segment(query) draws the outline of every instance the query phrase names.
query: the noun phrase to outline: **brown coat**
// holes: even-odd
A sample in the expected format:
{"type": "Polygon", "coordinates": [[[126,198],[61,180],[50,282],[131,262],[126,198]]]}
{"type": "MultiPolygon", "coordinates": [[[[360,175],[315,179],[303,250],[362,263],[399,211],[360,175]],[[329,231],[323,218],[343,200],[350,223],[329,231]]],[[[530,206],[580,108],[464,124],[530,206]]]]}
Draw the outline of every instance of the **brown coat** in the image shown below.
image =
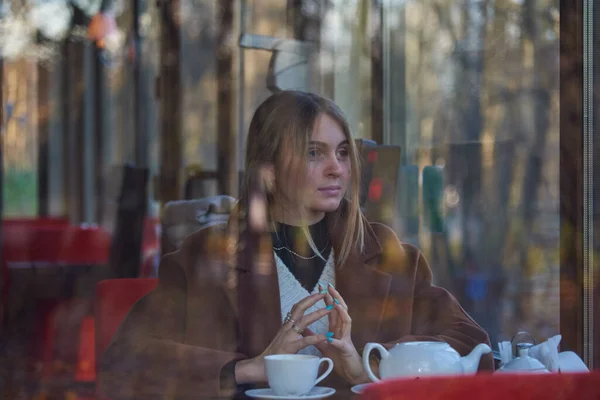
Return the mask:
{"type": "MultiPolygon", "coordinates": [[[[236,258],[227,257],[232,230],[222,226],[208,228],[187,237],[181,249],[164,257],[160,266],[158,288],[135,304],[115,335],[101,362],[100,382],[102,390],[113,399],[131,398],[142,399],[201,398],[233,395],[233,388],[224,386],[220,379],[222,368],[232,360],[249,358],[259,355],[268,345],[281,325],[280,296],[270,236],[260,238],[258,248],[266,250],[256,257],[247,252],[251,242],[242,235],[236,244],[236,258]]],[[[455,299],[445,290],[431,284],[432,273],[424,257],[415,247],[400,242],[394,232],[384,225],[372,223],[365,228],[365,251],[351,257],[345,265],[336,267],[336,287],[347,303],[353,323],[352,340],[360,353],[367,342],[377,342],[389,345],[403,341],[428,340],[447,342],[463,356],[479,343],[490,343],[486,332],[468,316],[455,299]]],[[[321,385],[347,390],[349,386],[333,373],[321,385]]],[[[330,223],[330,234],[334,248],[344,231],[343,227],[330,223]]],[[[493,369],[493,358],[489,355],[483,358],[479,369],[493,369]]]]}

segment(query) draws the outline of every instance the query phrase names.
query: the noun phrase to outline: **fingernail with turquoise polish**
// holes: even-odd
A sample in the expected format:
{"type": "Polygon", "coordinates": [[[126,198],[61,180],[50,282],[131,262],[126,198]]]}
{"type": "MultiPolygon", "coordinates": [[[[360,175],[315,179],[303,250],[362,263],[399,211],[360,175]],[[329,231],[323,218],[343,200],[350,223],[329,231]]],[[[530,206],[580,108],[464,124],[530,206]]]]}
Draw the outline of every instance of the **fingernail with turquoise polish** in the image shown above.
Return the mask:
{"type": "Polygon", "coordinates": [[[327,294],[328,292],[328,290],[327,289],[323,289],[320,293],[321,294],[327,294]]]}
{"type": "Polygon", "coordinates": [[[326,310],[332,310],[334,307],[334,305],[330,305],[326,307],[326,310]]]}
{"type": "Polygon", "coordinates": [[[328,338],[332,338],[334,335],[334,333],[333,332],[329,332],[324,335],[328,338]]]}
{"type": "Polygon", "coordinates": [[[333,299],[335,303],[339,305],[340,303],[341,305],[340,301],[335,298],[333,299]]]}
{"type": "Polygon", "coordinates": [[[329,286],[335,289],[335,286],[333,284],[329,283],[328,284],[329,286]]]}
{"type": "Polygon", "coordinates": [[[327,341],[330,343],[334,342],[333,341],[333,339],[331,338],[327,338],[327,341]]]}

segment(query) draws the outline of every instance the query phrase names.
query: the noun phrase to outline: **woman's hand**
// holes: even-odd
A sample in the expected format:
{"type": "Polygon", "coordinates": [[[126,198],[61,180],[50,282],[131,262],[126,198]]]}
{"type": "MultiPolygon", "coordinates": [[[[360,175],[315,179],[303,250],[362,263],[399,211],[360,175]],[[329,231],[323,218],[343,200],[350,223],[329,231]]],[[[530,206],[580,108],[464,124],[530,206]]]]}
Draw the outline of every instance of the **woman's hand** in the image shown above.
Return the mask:
{"type": "MultiPolygon", "coordinates": [[[[351,335],[352,320],[348,313],[348,307],[338,291],[330,284],[325,298],[325,302],[328,306],[333,305],[335,309],[329,315],[329,331],[334,335],[325,342],[319,342],[316,346],[324,356],[331,358],[334,362],[334,371],[349,383],[353,385],[370,382],[362,363],[362,359],[352,342],[351,335]]],[[[305,337],[310,337],[315,333],[306,328],[304,333],[305,337]]],[[[321,293],[326,289],[319,284],[321,293]]]]}
{"type": "Polygon", "coordinates": [[[311,345],[326,344],[328,338],[324,335],[316,335],[314,334],[303,336],[293,328],[298,329],[301,333],[309,325],[329,314],[333,311],[325,308],[305,315],[306,310],[321,300],[325,298],[326,294],[315,294],[305,298],[293,306],[291,310],[291,320],[284,323],[272,341],[262,354],[254,358],[237,362],[235,368],[235,379],[238,384],[264,382],[268,381],[265,373],[264,358],[265,356],[277,354],[295,354],[300,350],[311,345]]]}

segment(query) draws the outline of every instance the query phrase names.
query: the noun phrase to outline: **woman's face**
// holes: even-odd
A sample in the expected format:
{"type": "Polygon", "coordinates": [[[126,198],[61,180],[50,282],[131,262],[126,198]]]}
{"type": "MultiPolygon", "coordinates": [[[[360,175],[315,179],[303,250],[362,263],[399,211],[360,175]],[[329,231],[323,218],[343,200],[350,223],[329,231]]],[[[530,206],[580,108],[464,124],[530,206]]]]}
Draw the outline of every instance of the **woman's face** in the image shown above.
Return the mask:
{"type": "MultiPolygon", "coordinates": [[[[351,173],[351,163],[349,155],[349,143],[343,131],[337,122],[326,114],[321,114],[316,120],[308,147],[307,160],[307,170],[304,182],[295,182],[294,176],[302,176],[290,171],[285,171],[285,165],[281,166],[282,177],[288,177],[286,182],[279,182],[279,186],[285,197],[289,199],[297,196],[297,184],[302,186],[300,202],[305,206],[309,223],[314,223],[323,218],[324,213],[335,211],[338,207],[347,190],[351,173]]],[[[291,215],[289,208],[285,214],[291,215]]],[[[294,223],[288,219],[287,223],[294,223]]],[[[299,155],[291,155],[292,158],[299,155]]]]}

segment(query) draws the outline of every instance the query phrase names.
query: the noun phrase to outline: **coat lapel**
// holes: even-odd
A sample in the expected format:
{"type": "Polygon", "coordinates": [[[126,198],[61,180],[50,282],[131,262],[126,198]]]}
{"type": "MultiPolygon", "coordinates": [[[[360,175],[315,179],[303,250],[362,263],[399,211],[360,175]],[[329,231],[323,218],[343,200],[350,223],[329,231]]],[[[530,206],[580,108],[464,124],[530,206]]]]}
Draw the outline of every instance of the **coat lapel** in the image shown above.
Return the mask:
{"type": "MultiPolygon", "coordinates": [[[[352,322],[352,336],[353,342],[357,349],[361,350],[367,342],[377,340],[378,335],[392,279],[390,274],[380,271],[376,267],[382,255],[382,247],[372,229],[366,223],[365,228],[365,245],[363,251],[354,253],[343,266],[336,262],[336,287],[346,302],[352,322]]],[[[344,227],[330,225],[331,238],[340,238],[344,236],[339,232],[344,227]]]]}

